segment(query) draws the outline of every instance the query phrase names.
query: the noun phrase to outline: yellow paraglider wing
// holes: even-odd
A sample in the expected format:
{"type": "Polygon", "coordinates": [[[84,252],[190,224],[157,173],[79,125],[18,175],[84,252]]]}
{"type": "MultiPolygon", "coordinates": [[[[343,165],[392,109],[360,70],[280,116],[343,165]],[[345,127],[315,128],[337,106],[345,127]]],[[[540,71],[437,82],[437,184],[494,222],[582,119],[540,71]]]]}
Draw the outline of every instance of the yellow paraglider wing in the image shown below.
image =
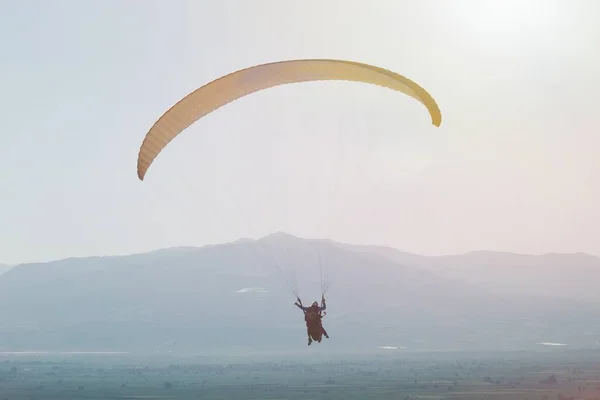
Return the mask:
{"type": "Polygon", "coordinates": [[[249,94],[265,89],[286,84],[311,81],[330,80],[363,82],[389,88],[407,94],[425,105],[430,114],[433,125],[437,126],[441,125],[441,113],[435,101],[430,94],[414,82],[394,72],[374,66],[350,61],[322,59],[308,59],[277,62],[255,66],[228,74],[203,86],[186,96],[165,113],[152,127],[147,134],[139,151],[137,171],[139,179],[143,180],[148,169],[154,160],[170,141],[200,118],[233,101],[249,94]]]}

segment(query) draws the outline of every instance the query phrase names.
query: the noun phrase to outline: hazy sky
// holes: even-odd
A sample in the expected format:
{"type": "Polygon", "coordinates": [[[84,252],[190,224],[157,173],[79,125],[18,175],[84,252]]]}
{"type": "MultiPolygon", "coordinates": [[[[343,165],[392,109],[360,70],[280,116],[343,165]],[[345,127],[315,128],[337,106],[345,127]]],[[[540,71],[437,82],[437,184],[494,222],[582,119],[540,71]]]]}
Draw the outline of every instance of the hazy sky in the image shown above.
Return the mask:
{"type": "Polygon", "coordinates": [[[441,0],[301,1],[261,0],[0,1],[0,262],[13,263],[77,256],[129,253],[176,245],[197,245],[258,236],[281,230],[307,237],[327,237],[355,243],[388,244],[409,252],[440,254],[489,249],[536,253],[555,251],[600,253],[600,2],[596,0],[441,0]],[[432,126],[425,108],[411,98],[389,90],[356,83],[309,83],[276,88],[246,97],[202,119],[171,144],[155,162],[143,183],[136,178],[136,157],[142,139],[155,120],[175,102],[199,86],[229,72],[260,63],[295,58],[340,58],[375,64],[399,72],[425,87],[437,99],[444,117],[439,130],[432,126]]]}

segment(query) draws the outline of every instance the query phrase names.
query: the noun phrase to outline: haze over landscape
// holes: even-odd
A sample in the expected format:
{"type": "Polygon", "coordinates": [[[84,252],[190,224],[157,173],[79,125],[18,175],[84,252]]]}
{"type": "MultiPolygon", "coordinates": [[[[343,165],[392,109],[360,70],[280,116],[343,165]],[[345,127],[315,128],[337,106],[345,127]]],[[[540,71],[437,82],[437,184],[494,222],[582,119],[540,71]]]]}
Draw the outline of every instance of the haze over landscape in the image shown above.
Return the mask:
{"type": "MultiPolygon", "coordinates": [[[[600,134],[600,51],[600,2],[595,0],[382,0],[371,2],[356,0],[214,0],[0,1],[0,299],[0,399],[168,398],[173,399],[466,399],[549,400],[600,399],[600,134]],[[409,88],[389,90],[365,82],[327,81],[284,84],[244,96],[204,116],[171,142],[162,135],[146,141],[148,154],[168,142],[141,183],[136,174],[136,158],[146,134],[164,112],[194,90],[226,74],[263,63],[314,58],[343,60],[336,66],[306,68],[303,72],[320,78],[343,66],[356,69],[344,76],[381,75],[379,79],[409,88]],[[305,305],[320,298],[326,286],[327,308],[323,323],[331,337],[307,346],[305,315],[293,305],[298,294],[305,305]],[[395,72],[415,82],[417,89],[395,72]],[[435,100],[422,101],[423,92],[435,100]]],[[[163,132],[173,133],[211,107],[272,79],[305,79],[289,65],[269,72],[239,75],[164,118],[163,132]]]]}
{"type": "Polygon", "coordinates": [[[4,350],[120,351],[149,354],[159,351],[181,354],[244,354],[248,352],[303,351],[306,345],[301,314],[292,305],[295,295],[287,288],[285,280],[295,276],[300,296],[307,302],[320,297],[320,268],[331,280],[329,311],[325,321],[332,338],[321,351],[348,354],[355,352],[376,353],[380,346],[400,347],[410,351],[460,350],[533,350],[545,343],[561,343],[573,348],[597,347],[600,340],[600,294],[595,288],[600,276],[600,258],[579,254],[551,254],[535,256],[488,252],[477,252],[448,257],[419,256],[384,247],[346,245],[328,240],[303,239],[284,233],[276,233],[256,241],[248,240],[199,248],[175,248],[122,257],[73,258],[49,263],[21,265],[0,276],[0,304],[11,304],[0,311],[4,341],[0,346],[4,350]]]}
{"type": "Polygon", "coordinates": [[[600,54],[596,50],[600,35],[597,23],[600,5],[597,1],[503,1],[502,13],[493,6],[494,1],[466,0],[456,3],[391,1],[368,7],[358,0],[285,2],[276,0],[195,2],[127,1],[111,0],[95,3],[66,0],[59,3],[40,1],[2,2],[0,12],[1,82],[0,103],[4,111],[0,124],[0,262],[12,264],[77,256],[128,254],[166,247],[220,243],[243,237],[257,238],[279,230],[305,237],[328,237],[348,243],[389,245],[413,253],[432,255],[455,254],[476,250],[494,250],[533,254],[552,252],[585,252],[600,256],[600,170],[597,159],[600,54]],[[441,128],[432,128],[421,105],[395,92],[359,83],[325,82],[287,85],[256,93],[220,109],[186,131],[159,158],[145,183],[135,177],[135,158],[144,135],[162,113],[195,88],[229,72],[265,62],[302,58],[341,58],[370,63],[397,71],[429,89],[443,112],[441,128]]]}

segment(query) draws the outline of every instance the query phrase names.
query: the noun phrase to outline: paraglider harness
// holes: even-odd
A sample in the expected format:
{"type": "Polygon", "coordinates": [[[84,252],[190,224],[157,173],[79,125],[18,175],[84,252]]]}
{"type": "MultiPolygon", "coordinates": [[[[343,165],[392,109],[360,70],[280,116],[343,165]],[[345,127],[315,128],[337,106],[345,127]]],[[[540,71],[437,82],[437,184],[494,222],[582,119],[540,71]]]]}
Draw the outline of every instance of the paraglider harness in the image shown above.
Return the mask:
{"type": "MultiPolygon", "coordinates": [[[[307,326],[311,324],[315,324],[321,325],[322,321],[322,318],[326,315],[326,311],[322,311],[320,307],[317,307],[317,312],[313,311],[312,306],[307,310],[303,310],[305,315],[305,321],[307,324],[307,326]]],[[[298,302],[302,307],[302,302],[298,297],[298,302]]]]}
{"type": "Polygon", "coordinates": [[[305,314],[305,320],[307,324],[314,323],[318,322],[320,324],[323,317],[325,313],[320,311],[314,312],[310,311],[306,311],[305,314]]]}

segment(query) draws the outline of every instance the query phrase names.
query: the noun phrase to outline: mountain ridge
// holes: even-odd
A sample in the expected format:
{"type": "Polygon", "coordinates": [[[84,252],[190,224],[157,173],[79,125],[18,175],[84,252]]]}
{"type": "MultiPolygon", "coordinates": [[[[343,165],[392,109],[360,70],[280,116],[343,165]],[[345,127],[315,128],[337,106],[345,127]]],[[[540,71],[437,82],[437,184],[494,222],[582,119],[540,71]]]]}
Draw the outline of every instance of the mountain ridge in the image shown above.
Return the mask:
{"type": "MultiPolygon", "coordinates": [[[[384,247],[348,245],[327,239],[306,239],[280,232],[257,239],[244,239],[216,245],[177,247],[123,256],[71,258],[45,263],[22,264],[0,276],[0,304],[11,304],[0,308],[2,348],[12,350],[44,347],[69,350],[94,348],[148,351],[167,346],[171,351],[187,352],[235,346],[257,349],[293,348],[299,351],[305,345],[302,315],[292,304],[295,297],[281,277],[296,277],[304,302],[320,297],[320,269],[324,266],[332,280],[326,323],[332,338],[322,349],[372,349],[391,344],[421,350],[440,348],[485,349],[530,349],[540,342],[558,342],[578,346],[595,346],[600,337],[584,335],[580,332],[600,332],[598,304],[574,292],[562,297],[553,292],[555,281],[533,278],[547,292],[531,293],[528,274],[515,279],[511,275],[520,264],[502,264],[515,257],[498,257],[489,253],[435,258],[410,254],[384,247]],[[491,291],[481,268],[492,271],[509,271],[502,290],[491,291]]],[[[567,264],[581,258],[566,256],[567,264]]],[[[593,266],[595,259],[582,258],[593,266]]]]}
{"type": "Polygon", "coordinates": [[[200,245],[195,245],[164,247],[130,253],[126,253],[117,255],[98,255],[66,257],[43,261],[27,262],[10,265],[0,263],[0,268],[12,268],[19,265],[49,263],[73,259],[105,258],[116,257],[126,257],[165,252],[188,251],[200,250],[206,248],[234,244],[258,242],[275,238],[283,238],[312,241],[335,244],[343,246],[347,248],[366,249],[370,249],[374,252],[392,252],[402,254],[408,257],[413,257],[418,258],[423,257],[435,259],[461,257],[473,255],[500,255],[526,257],[531,258],[553,256],[579,256],[600,261],[600,257],[586,252],[548,252],[536,254],[512,252],[486,249],[440,255],[431,255],[407,252],[390,245],[357,244],[349,243],[345,243],[329,238],[306,238],[281,231],[277,231],[270,234],[257,238],[241,238],[221,243],[212,243],[200,245]]]}

